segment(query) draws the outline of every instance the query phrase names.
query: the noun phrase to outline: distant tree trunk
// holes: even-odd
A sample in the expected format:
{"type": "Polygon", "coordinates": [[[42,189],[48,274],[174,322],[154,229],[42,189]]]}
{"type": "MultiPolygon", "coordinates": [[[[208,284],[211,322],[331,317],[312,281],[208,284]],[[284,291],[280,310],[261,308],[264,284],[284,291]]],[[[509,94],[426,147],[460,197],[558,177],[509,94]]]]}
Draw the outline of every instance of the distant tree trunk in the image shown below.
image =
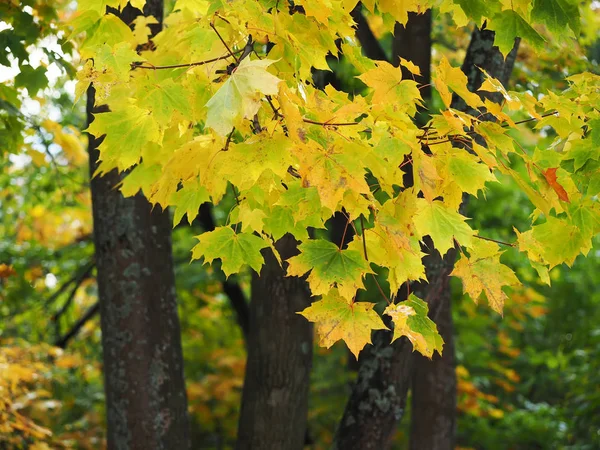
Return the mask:
{"type": "MultiPolygon", "coordinates": [[[[254,274],[252,282],[252,292],[250,306],[250,327],[248,339],[248,353],[236,450],[301,450],[304,445],[308,406],[309,377],[312,362],[313,328],[311,323],[296,313],[310,305],[310,293],[305,280],[297,277],[287,277],[272,252],[268,250],[264,252],[265,263],[259,276],[254,274]]],[[[284,260],[298,253],[296,242],[291,235],[286,235],[275,245],[284,260]]]]}
{"type": "MultiPolygon", "coordinates": [[[[177,309],[171,248],[171,221],[168,213],[152,207],[141,194],[125,199],[116,187],[123,177],[114,170],[102,177],[92,178],[91,185],[98,285],[100,305],[107,419],[107,441],[109,450],[150,449],[185,450],[190,448],[186,393],[184,381],[180,328],[177,309]]],[[[102,140],[89,135],[90,172],[96,171],[99,154],[97,148],[102,140]]],[[[94,120],[92,113],[106,111],[106,107],[94,108],[95,92],[92,86],[88,91],[87,110],[88,124],[94,120]]],[[[144,12],[153,15],[162,23],[162,0],[148,0],[144,12]]],[[[127,25],[141,12],[128,6],[119,15],[127,25]]],[[[157,33],[158,27],[154,26],[152,32],[157,33]]]]}
{"type": "MultiPolygon", "coordinates": [[[[436,353],[431,360],[419,355],[414,355],[414,369],[412,387],[412,397],[410,446],[411,450],[451,450],[455,448],[456,391],[455,356],[449,275],[454,267],[455,251],[451,250],[442,261],[437,251],[425,266],[434,272],[427,277],[430,282],[427,299],[430,306],[435,303],[438,307],[429,311],[430,315],[436,323],[445,343],[442,357],[436,353]]],[[[498,49],[493,47],[494,35],[492,31],[475,29],[461,69],[468,77],[468,88],[474,92],[479,88],[484,80],[483,74],[477,67],[482,68],[506,85],[513,69],[518,47],[518,40],[505,61],[498,49]]],[[[454,109],[467,111],[467,106],[463,100],[455,96],[451,105],[454,109]]],[[[487,95],[492,101],[500,102],[503,98],[498,94],[487,95]]]]}

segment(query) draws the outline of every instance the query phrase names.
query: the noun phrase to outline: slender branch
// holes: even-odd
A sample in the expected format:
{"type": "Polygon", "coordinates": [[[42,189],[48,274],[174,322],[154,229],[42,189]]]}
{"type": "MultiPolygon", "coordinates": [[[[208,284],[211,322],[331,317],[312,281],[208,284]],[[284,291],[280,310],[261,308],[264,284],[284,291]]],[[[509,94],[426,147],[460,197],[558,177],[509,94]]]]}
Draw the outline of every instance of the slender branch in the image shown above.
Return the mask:
{"type": "Polygon", "coordinates": [[[84,281],[89,277],[95,265],[93,261],[80,273],[74,281],[74,285],[67,299],[63,305],[56,313],[51,316],[51,321],[56,322],[67,310],[73,301],[76,293],[79,288],[84,281]]]}
{"type": "Polygon", "coordinates": [[[94,267],[96,261],[92,260],[85,265],[82,270],[74,275],[59,287],[60,288],[56,291],[44,301],[43,306],[46,307],[52,303],[73,283],[80,279],[83,275],[83,274],[87,273],[89,269],[94,267]]]}
{"type": "Polygon", "coordinates": [[[371,275],[378,289],[381,294],[385,299],[388,304],[388,305],[392,303],[388,297],[386,296],[379,283],[376,277],[373,273],[369,274],[371,275]]]}
{"type": "Polygon", "coordinates": [[[507,246],[512,247],[516,247],[516,243],[509,243],[502,241],[477,235],[474,235],[474,237],[480,239],[496,243],[498,244],[507,246]]]}
{"type": "Polygon", "coordinates": [[[211,21],[210,26],[210,27],[214,30],[218,37],[229,53],[235,60],[237,65],[238,63],[239,65],[239,60],[233,53],[229,47],[220,34],[217,30],[213,23],[211,21]]]}
{"type": "Polygon", "coordinates": [[[218,57],[202,61],[184,64],[178,64],[161,66],[157,66],[151,65],[149,66],[141,65],[141,63],[131,63],[131,70],[140,69],[162,70],[165,69],[173,69],[190,67],[199,66],[226,59],[230,57],[234,57],[238,54],[244,52],[244,49],[241,49],[234,52],[218,57]]]}
{"type": "Polygon", "coordinates": [[[318,125],[326,127],[347,126],[353,126],[361,124],[358,122],[344,122],[340,123],[326,122],[321,122],[315,121],[308,119],[303,119],[303,122],[311,124],[318,125]]]}
{"type": "Polygon", "coordinates": [[[69,341],[76,337],[79,332],[88,321],[92,319],[99,310],[99,302],[96,302],[93,306],[88,309],[84,314],[73,326],[66,334],[56,340],[54,344],[57,347],[64,348],[68,345],[69,341]]]}

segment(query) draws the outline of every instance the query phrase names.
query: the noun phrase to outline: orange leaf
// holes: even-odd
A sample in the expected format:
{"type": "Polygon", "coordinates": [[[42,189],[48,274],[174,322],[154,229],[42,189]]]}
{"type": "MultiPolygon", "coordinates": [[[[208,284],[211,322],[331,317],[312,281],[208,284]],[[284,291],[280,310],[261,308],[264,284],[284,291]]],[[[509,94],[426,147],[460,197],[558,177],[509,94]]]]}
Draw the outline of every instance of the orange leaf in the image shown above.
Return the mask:
{"type": "Polygon", "coordinates": [[[557,178],[556,174],[557,168],[548,168],[543,174],[546,180],[553,189],[557,194],[560,200],[567,202],[570,202],[566,191],[563,186],[562,186],[557,182],[557,178]]]}

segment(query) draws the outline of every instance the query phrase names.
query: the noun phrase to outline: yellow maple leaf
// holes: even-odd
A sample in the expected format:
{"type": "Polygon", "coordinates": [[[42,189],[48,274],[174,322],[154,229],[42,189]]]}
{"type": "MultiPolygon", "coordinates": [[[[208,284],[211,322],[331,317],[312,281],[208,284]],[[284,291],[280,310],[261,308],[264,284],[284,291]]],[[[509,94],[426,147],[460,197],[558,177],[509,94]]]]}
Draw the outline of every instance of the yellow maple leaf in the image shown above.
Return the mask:
{"type": "Polygon", "coordinates": [[[379,316],[373,309],[375,303],[365,302],[349,302],[339,294],[337,290],[333,289],[319,301],[315,302],[309,307],[299,313],[315,324],[317,332],[320,338],[320,345],[329,348],[340,339],[345,341],[349,349],[357,357],[366,344],[371,343],[371,331],[381,329],[387,329],[379,316]]]}
{"type": "Polygon", "coordinates": [[[500,262],[501,252],[498,245],[492,242],[476,240],[469,248],[470,256],[467,257],[463,255],[456,265],[451,275],[458,277],[463,281],[463,291],[469,295],[476,303],[484,292],[491,308],[501,314],[505,301],[508,297],[502,289],[506,286],[514,286],[519,284],[519,280],[511,269],[500,262]]]}

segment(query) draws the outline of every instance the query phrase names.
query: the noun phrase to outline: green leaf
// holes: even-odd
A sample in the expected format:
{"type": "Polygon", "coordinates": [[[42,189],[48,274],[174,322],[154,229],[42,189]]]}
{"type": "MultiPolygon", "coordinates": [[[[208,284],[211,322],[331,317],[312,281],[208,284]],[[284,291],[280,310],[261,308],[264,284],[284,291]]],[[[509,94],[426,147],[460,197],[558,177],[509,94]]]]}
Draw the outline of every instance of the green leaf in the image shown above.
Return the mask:
{"type": "Polygon", "coordinates": [[[544,23],[552,33],[559,35],[564,35],[567,31],[567,25],[578,36],[580,28],[580,18],[578,2],[573,2],[569,0],[534,0],[531,15],[532,19],[537,22],[544,23]]]}
{"type": "Polygon", "coordinates": [[[505,10],[493,17],[489,27],[495,31],[495,42],[502,54],[506,56],[513,49],[515,38],[519,37],[524,39],[538,51],[544,47],[545,39],[534,29],[517,13],[511,10],[505,10]]]}
{"type": "Polygon", "coordinates": [[[288,259],[289,266],[287,270],[287,276],[302,276],[311,270],[308,280],[313,295],[324,295],[336,286],[341,295],[348,299],[354,298],[357,288],[363,288],[362,275],[372,272],[362,254],[355,250],[341,250],[334,243],[320,239],[312,239],[299,245],[300,254],[288,259]]]}
{"type": "Polygon", "coordinates": [[[86,131],[98,138],[107,135],[99,147],[102,153],[102,163],[99,170],[103,173],[115,168],[122,170],[128,169],[139,161],[142,149],[147,142],[159,142],[161,138],[158,125],[147,110],[131,105],[122,108],[112,112],[96,114],[93,121],[86,131]]]}
{"type": "Polygon", "coordinates": [[[462,246],[470,246],[474,232],[465,222],[466,218],[457,212],[445,207],[442,202],[438,201],[429,202],[423,199],[419,199],[419,208],[414,220],[415,227],[421,236],[429,235],[432,239],[436,249],[444,256],[450,248],[454,247],[454,239],[462,246]]]}
{"type": "Polygon", "coordinates": [[[477,239],[469,249],[470,257],[462,255],[451,274],[461,279],[463,284],[463,291],[469,295],[476,304],[483,292],[487,297],[490,307],[502,315],[504,303],[508,297],[502,289],[506,286],[514,286],[519,284],[519,280],[511,269],[500,262],[500,252],[498,244],[477,239]]]}
{"type": "Polygon", "coordinates": [[[436,325],[428,316],[428,304],[414,295],[410,294],[409,298],[405,301],[395,304],[391,304],[384,310],[384,314],[389,315],[394,323],[394,332],[392,342],[405,335],[413,345],[413,349],[430,358],[433,356],[434,351],[437,351],[441,356],[444,342],[437,329],[436,325]]]}
{"type": "Polygon", "coordinates": [[[167,79],[157,82],[150,77],[147,82],[141,85],[138,92],[138,105],[151,111],[159,124],[167,124],[171,119],[175,111],[179,112],[185,118],[189,118],[192,114],[187,92],[180,83],[176,83],[171,79],[167,79]]]}
{"type": "Polygon", "coordinates": [[[96,52],[94,59],[94,66],[99,70],[110,69],[120,78],[126,78],[131,69],[131,62],[144,60],[131,47],[128,43],[120,43],[112,47],[106,44],[102,45],[96,52]]]}
{"type": "Polygon", "coordinates": [[[526,232],[520,233],[516,230],[518,238],[518,243],[520,251],[527,252],[530,259],[548,265],[550,269],[560,264],[565,263],[570,267],[578,255],[582,252],[587,253],[591,246],[591,242],[583,237],[577,226],[571,224],[566,221],[550,216],[544,224],[535,226],[526,232]]]}
{"type": "Polygon", "coordinates": [[[192,250],[192,260],[198,259],[204,257],[205,263],[210,263],[215,259],[221,259],[222,263],[222,269],[227,277],[233,273],[238,273],[245,264],[249,265],[254,270],[259,274],[264,261],[260,251],[265,248],[270,247],[269,243],[259,237],[249,233],[235,233],[231,227],[224,226],[218,227],[213,231],[204,233],[195,237],[200,241],[192,250]]]}
{"type": "Polygon", "coordinates": [[[187,220],[190,225],[198,214],[200,206],[204,203],[210,201],[209,195],[205,187],[201,186],[199,178],[188,182],[183,182],[183,187],[171,196],[171,205],[175,206],[173,222],[174,227],[180,222],[185,214],[187,214],[187,220]]]}
{"type": "Polygon", "coordinates": [[[495,177],[487,165],[478,163],[475,157],[464,151],[460,151],[448,155],[447,168],[453,180],[463,191],[471,194],[477,196],[479,189],[484,189],[486,181],[496,181],[495,177]]]}
{"type": "Polygon", "coordinates": [[[48,80],[46,76],[46,70],[42,65],[34,69],[34,68],[28,65],[22,65],[20,68],[20,72],[15,78],[15,87],[22,87],[26,88],[30,97],[34,97],[37,95],[38,91],[44,89],[48,84],[48,80]]]}
{"type": "Polygon", "coordinates": [[[345,341],[349,349],[357,357],[366,344],[371,343],[371,330],[387,329],[379,316],[373,309],[375,303],[363,302],[349,302],[339,294],[336,290],[332,290],[329,294],[324,297],[299,313],[315,324],[317,333],[320,338],[320,345],[329,348],[340,339],[345,341]]]}

